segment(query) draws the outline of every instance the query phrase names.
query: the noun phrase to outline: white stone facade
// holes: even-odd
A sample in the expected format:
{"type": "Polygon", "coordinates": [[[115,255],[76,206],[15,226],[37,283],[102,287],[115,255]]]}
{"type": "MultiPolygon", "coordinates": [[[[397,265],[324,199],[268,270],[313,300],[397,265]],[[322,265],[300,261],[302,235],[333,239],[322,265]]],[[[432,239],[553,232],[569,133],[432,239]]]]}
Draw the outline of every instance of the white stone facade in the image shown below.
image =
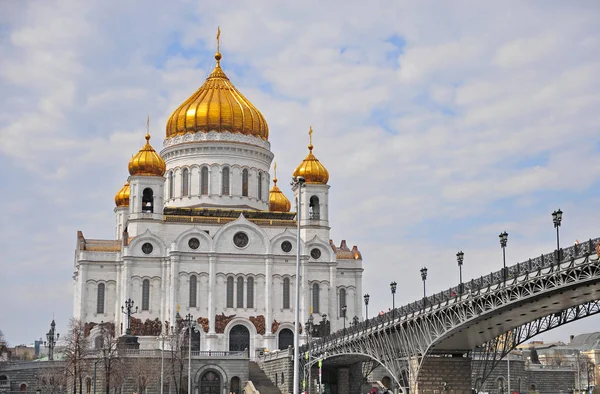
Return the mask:
{"type": "MultiPolygon", "coordinates": [[[[230,334],[233,328],[240,325],[248,329],[250,356],[260,349],[278,349],[281,330],[293,330],[295,305],[296,223],[293,214],[268,213],[270,177],[269,171],[273,157],[268,142],[255,137],[229,135],[213,132],[167,139],[161,154],[167,165],[165,176],[129,176],[131,188],[129,208],[115,208],[116,240],[90,240],[79,233],[75,261],[74,284],[74,317],[85,322],[114,322],[118,333],[124,334],[127,323],[121,308],[131,298],[139,309],[134,318],[174,323],[177,314],[209,319],[207,332],[201,331],[201,350],[236,350],[230,334]],[[211,216],[177,213],[175,208],[211,208],[216,212],[211,216]],[[216,315],[233,316],[224,327],[218,327],[216,315]],[[152,204],[141,200],[146,189],[152,189],[152,204]],[[265,333],[259,332],[260,324],[252,323],[251,318],[264,319],[265,333]],[[229,169],[229,186],[223,187],[223,168],[229,169]],[[203,186],[202,167],[209,174],[203,186]],[[243,186],[243,170],[247,172],[246,191],[243,186]],[[287,240],[291,245],[290,250],[281,246],[287,240]]],[[[312,307],[314,322],[319,322],[325,313],[333,331],[343,328],[342,303],[347,305],[346,326],[354,316],[362,317],[362,258],[357,249],[349,250],[344,241],[339,249],[330,242],[328,184],[308,184],[302,189],[301,208],[301,302],[299,306],[302,326],[307,321],[312,307]]],[[[147,340],[140,343],[155,346],[158,341],[147,340]]]]}

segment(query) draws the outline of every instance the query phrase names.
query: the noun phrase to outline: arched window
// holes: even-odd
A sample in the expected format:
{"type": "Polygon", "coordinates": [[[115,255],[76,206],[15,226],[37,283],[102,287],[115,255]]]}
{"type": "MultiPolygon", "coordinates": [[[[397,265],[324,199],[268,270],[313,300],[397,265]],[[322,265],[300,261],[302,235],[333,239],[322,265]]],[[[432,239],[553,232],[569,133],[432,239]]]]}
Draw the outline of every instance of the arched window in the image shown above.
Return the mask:
{"type": "Polygon", "coordinates": [[[24,383],[20,385],[20,392],[26,392],[27,390],[27,385],[24,383]]]}
{"type": "Polygon", "coordinates": [[[346,306],[346,290],[342,288],[339,293],[339,315],[340,317],[344,317],[343,307],[346,306]]]}
{"type": "Polygon", "coordinates": [[[254,278],[250,277],[247,282],[247,308],[254,308],[254,293],[253,295],[254,289],[254,278]]]}
{"type": "Polygon", "coordinates": [[[236,307],[239,308],[243,308],[244,288],[244,281],[242,277],[238,277],[237,282],[237,297],[236,307]]]}
{"type": "Polygon", "coordinates": [[[229,392],[232,394],[240,394],[240,378],[238,377],[233,377],[231,380],[229,392]]]}
{"type": "Polygon", "coordinates": [[[224,167],[222,171],[222,189],[221,194],[227,197],[230,193],[230,171],[228,167],[224,167]]]}
{"type": "Polygon", "coordinates": [[[234,286],[234,279],[233,277],[229,277],[227,278],[226,297],[226,307],[229,308],[233,308],[233,304],[234,286]]]}
{"type": "Polygon", "coordinates": [[[318,220],[320,219],[320,210],[319,199],[318,197],[313,195],[310,199],[309,206],[309,219],[318,220]]]}
{"type": "Polygon", "coordinates": [[[168,198],[171,199],[174,197],[174,180],[173,171],[170,171],[168,175],[168,182],[169,190],[168,188],[169,193],[168,194],[168,198]]]}
{"type": "Polygon", "coordinates": [[[104,313],[105,293],[105,284],[101,282],[98,286],[97,291],[97,314],[102,314],[104,313]]]}
{"type": "Polygon", "coordinates": [[[320,313],[319,310],[319,296],[320,290],[319,285],[318,283],[314,283],[312,287],[313,289],[313,300],[312,304],[313,308],[313,313],[320,313]]]}
{"type": "Polygon", "coordinates": [[[189,306],[191,307],[195,307],[197,306],[196,302],[197,296],[197,278],[195,275],[191,275],[189,281],[189,306]]]}
{"type": "Polygon", "coordinates": [[[182,172],[182,196],[189,196],[189,170],[185,167],[182,172]]]}
{"type": "Polygon", "coordinates": [[[92,385],[92,381],[90,377],[86,378],[86,394],[90,394],[91,392],[92,385]]]}
{"type": "Polygon", "coordinates": [[[201,170],[200,181],[200,194],[203,195],[208,195],[208,181],[209,183],[208,174],[208,169],[205,165],[201,170]]]}
{"type": "Polygon", "coordinates": [[[97,336],[94,341],[94,348],[97,349],[102,349],[103,345],[103,337],[101,336],[97,336]]]}
{"type": "Polygon", "coordinates": [[[245,168],[242,172],[242,196],[248,196],[248,170],[246,169],[245,168]]]}
{"type": "Polygon", "coordinates": [[[150,281],[146,278],[143,282],[142,287],[142,310],[149,310],[150,290],[150,281]]]}
{"type": "Polygon", "coordinates": [[[258,200],[262,201],[263,200],[262,195],[262,185],[263,181],[262,172],[259,172],[258,175],[258,190],[257,192],[258,196],[258,200]]]}
{"type": "Polygon", "coordinates": [[[153,190],[150,188],[146,188],[143,190],[142,199],[142,212],[152,213],[153,211],[153,190]]]}
{"type": "Polygon", "coordinates": [[[284,278],[283,283],[283,309],[290,309],[290,279],[288,278],[284,278]]]}

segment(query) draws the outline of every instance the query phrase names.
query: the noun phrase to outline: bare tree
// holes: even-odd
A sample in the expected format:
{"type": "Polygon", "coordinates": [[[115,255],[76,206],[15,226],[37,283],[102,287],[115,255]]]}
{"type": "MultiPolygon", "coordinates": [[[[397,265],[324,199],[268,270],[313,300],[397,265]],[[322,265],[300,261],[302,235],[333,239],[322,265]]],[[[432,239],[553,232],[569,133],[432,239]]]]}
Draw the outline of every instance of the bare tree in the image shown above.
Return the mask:
{"type": "Polygon", "coordinates": [[[187,343],[187,335],[186,337],[187,330],[183,325],[181,319],[176,326],[172,327],[169,337],[169,345],[170,349],[169,353],[170,357],[169,362],[169,367],[173,382],[175,386],[175,393],[179,394],[183,393],[183,387],[186,382],[185,378],[187,378],[187,372],[185,367],[186,361],[186,354],[184,348],[187,343]]]}
{"type": "Polygon", "coordinates": [[[106,323],[102,322],[100,325],[100,355],[104,366],[105,378],[106,394],[110,394],[111,380],[111,373],[120,366],[121,362],[117,350],[117,339],[115,336],[114,323],[106,323]]]}
{"type": "Polygon", "coordinates": [[[71,319],[69,331],[65,339],[66,345],[64,351],[67,363],[67,374],[73,378],[73,394],[77,394],[77,386],[79,386],[79,392],[83,394],[83,378],[86,368],[85,358],[88,353],[88,339],[85,334],[85,326],[82,321],[75,319],[71,319]]]}
{"type": "Polygon", "coordinates": [[[144,394],[149,386],[151,386],[160,381],[160,359],[152,358],[134,357],[136,358],[129,358],[127,362],[129,375],[135,382],[137,386],[137,393],[144,394]]]}
{"type": "Polygon", "coordinates": [[[48,391],[52,394],[62,392],[67,383],[66,378],[66,372],[64,368],[52,366],[47,366],[43,370],[37,377],[38,382],[40,387],[48,391]]]}
{"type": "Polygon", "coordinates": [[[560,366],[566,363],[566,359],[565,357],[560,351],[554,350],[553,355],[551,360],[551,364],[555,366],[560,366]]]}

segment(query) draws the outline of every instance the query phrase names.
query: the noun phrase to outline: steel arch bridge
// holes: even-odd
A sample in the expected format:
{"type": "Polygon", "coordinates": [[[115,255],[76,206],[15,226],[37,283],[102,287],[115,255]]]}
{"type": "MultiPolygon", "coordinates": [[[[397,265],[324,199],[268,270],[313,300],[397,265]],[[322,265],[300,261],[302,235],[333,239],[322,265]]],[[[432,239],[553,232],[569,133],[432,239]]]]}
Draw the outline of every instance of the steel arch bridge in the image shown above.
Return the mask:
{"type": "Polygon", "coordinates": [[[559,251],[540,256],[479,278],[399,308],[312,342],[302,348],[300,354],[310,353],[309,361],[302,360],[303,367],[309,366],[321,357],[331,361],[342,355],[343,363],[372,360],[386,369],[399,387],[410,387],[416,380],[427,355],[469,353],[483,361],[478,375],[485,381],[496,364],[512,349],[536,335],[568,323],[596,314],[600,312],[600,237],[559,251]]]}

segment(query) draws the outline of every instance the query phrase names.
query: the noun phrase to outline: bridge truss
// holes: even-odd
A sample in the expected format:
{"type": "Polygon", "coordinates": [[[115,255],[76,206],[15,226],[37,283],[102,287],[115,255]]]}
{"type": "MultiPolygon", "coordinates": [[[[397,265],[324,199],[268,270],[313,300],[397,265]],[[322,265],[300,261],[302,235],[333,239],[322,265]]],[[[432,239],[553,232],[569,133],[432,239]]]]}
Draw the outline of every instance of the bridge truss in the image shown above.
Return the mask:
{"type": "Polygon", "coordinates": [[[410,387],[410,380],[414,383],[427,356],[436,354],[469,353],[479,361],[480,369],[477,374],[484,381],[502,358],[518,345],[539,334],[568,323],[600,312],[600,288],[593,287],[600,284],[600,262],[598,258],[599,238],[560,251],[560,261],[556,251],[474,280],[402,307],[328,336],[311,342],[309,348],[305,346],[301,354],[308,350],[312,360],[352,355],[374,360],[389,372],[399,387],[410,387]],[[506,321],[488,327],[484,327],[503,311],[522,312],[511,328],[506,321]],[[568,301],[555,301],[551,304],[532,309],[540,300],[552,298],[568,301]],[[570,290],[578,290],[575,296],[563,295],[570,290]],[[474,337],[481,339],[479,343],[472,343],[474,337]],[[451,342],[462,335],[463,341],[451,342]],[[469,338],[467,347],[464,338],[469,338]]]}

